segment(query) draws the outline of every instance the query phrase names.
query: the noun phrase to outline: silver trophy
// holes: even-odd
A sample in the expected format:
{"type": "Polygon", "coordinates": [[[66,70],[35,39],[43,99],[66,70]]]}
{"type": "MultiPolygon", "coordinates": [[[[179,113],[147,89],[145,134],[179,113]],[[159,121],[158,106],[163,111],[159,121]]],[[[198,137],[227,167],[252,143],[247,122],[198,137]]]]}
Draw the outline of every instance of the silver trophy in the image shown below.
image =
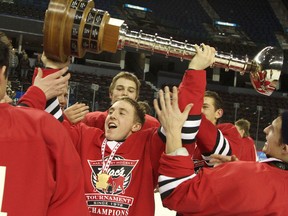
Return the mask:
{"type": "MultiPolygon", "coordinates": [[[[111,18],[107,11],[96,9],[92,0],[51,0],[45,14],[44,27],[44,50],[47,57],[59,61],[64,62],[71,56],[82,58],[86,52],[95,53],[100,53],[104,51],[115,53],[117,51],[129,47],[150,52],[178,58],[182,60],[191,60],[196,53],[195,46],[189,43],[161,37],[156,34],[147,34],[140,31],[130,31],[128,27],[123,20],[111,18]]],[[[267,47],[262,50],[251,60],[246,56],[239,58],[230,53],[218,51],[215,56],[215,61],[212,66],[225,69],[226,71],[230,70],[240,72],[240,74],[249,73],[251,82],[258,93],[270,96],[278,84],[280,77],[284,59],[282,50],[274,47],[267,47]]]]}

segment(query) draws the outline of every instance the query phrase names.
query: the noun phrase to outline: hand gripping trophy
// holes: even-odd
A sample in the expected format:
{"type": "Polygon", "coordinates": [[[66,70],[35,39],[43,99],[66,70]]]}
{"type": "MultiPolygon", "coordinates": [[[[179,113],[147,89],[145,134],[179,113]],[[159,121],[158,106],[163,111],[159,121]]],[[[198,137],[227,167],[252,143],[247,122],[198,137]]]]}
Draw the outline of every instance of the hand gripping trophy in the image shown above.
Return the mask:
{"type": "MultiPolygon", "coordinates": [[[[114,53],[118,50],[124,49],[126,47],[134,48],[137,50],[143,50],[174,57],[184,60],[191,60],[196,53],[194,45],[184,42],[176,41],[171,38],[164,38],[157,35],[146,34],[141,31],[130,31],[124,21],[119,19],[111,18],[107,11],[96,9],[93,0],[51,0],[45,14],[44,29],[44,50],[47,57],[58,61],[65,62],[69,56],[83,57],[86,52],[95,53],[99,53],[105,51],[114,53]]],[[[240,72],[240,74],[249,73],[251,82],[256,91],[265,95],[271,95],[276,88],[280,78],[282,67],[284,68],[284,56],[282,50],[269,46],[260,51],[253,60],[249,60],[247,56],[239,58],[234,56],[230,53],[226,53],[218,51],[215,56],[215,61],[212,66],[222,68],[228,71],[230,70],[240,72]]]]}

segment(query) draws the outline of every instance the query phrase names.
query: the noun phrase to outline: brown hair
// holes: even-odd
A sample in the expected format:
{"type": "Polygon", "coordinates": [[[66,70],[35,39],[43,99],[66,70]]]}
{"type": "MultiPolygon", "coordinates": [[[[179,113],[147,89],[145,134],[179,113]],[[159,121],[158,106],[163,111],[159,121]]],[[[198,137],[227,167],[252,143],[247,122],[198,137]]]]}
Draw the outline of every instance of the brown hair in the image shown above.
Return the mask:
{"type": "Polygon", "coordinates": [[[142,107],[145,112],[145,113],[150,115],[152,111],[150,106],[148,102],[146,101],[138,101],[138,104],[142,107]]]}
{"type": "Polygon", "coordinates": [[[139,96],[140,88],[141,84],[138,78],[132,73],[124,71],[119,72],[116,76],[113,77],[113,78],[109,88],[109,93],[112,93],[113,89],[115,88],[116,82],[119,78],[122,78],[133,81],[136,85],[136,100],[137,100],[139,96]]]}
{"type": "Polygon", "coordinates": [[[204,96],[207,97],[209,97],[213,99],[214,100],[214,104],[215,110],[222,109],[223,109],[223,101],[222,99],[217,92],[206,90],[208,91],[206,91],[204,96]]]}
{"type": "Polygon", "coordinates": [[[238,120],[235,122],[235,125],[239,127],[240,129],[244,130],[244,132],[243,137],[247,137],[251,135],[250,134],[249,132],[251,123],[247,120],[243,118],[238,120]]]}
{"type": "MultiPolygon", "coordinates": [[[[219,109],[222,109],[223,111],[223,101],[222,99],[217,92],[207,90],[205,93],[204,97],[209,97],[213,99],[214,103],[213,103],[215,110],[215,111],[219,109]]],[[[220,122],[220,118],[219,117],[216,121],[216,125],[217,124],[220,122]]]]}
{"type": "Polygon", "coordinates": [[[124,101],[129,103],[130,104],[131,104],[135,111],[135,118],[136,122],[142,123],[140,124],[143,125],[145,121],[145,111],[143,107],[139,105],[140,104],[136,101],[126,96],[124,96],[119,98],[113,103],[116,103],[118,101],[124,101]]]}

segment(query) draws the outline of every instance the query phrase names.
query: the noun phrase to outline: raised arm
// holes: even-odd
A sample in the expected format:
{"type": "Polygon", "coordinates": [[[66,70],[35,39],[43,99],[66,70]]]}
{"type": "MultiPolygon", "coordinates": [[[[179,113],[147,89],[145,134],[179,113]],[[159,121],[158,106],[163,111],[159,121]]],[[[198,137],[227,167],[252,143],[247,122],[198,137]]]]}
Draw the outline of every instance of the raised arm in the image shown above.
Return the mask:
{"type": "MultiPolygon", "coordinates": [[[[183,144],[190,144],[195,142],[195,138],[200,126],[201,120],[201,113],[206,86],[206,73],[205,69],[213,64],[215,55],[215,48],[205,45],[201,45],[201,49],[197,44],[195,47],[197,52],[189,64],[188,69],[185,73],[183,77],[182,81],[179,86],[179,104],[180,110],[184,110],[187,104],[193,103],[193,106],[189,113],[187,120],[184,124],[181,135],[183,144]]],[[[194,149],[194,145],[186,145],[186,148],[188,148],[190,153],[193,153],[194,149]]]]}
{"type": "Polygon", "coordinates": [[[185,121],[186,121],[189,112],[193,104],[188,104],[185,108],[183,112],[180,111],[178,104],[178,92],[176,87],[173,87],[172,100],[170,99],[171,95],[169,88],[165,86],[164,91],[160,90],[159,93],[159,103],[155,98],[154,103],[154,107],[160,122],[166,133],[166,153],[171,153],[177,149],[182,147],[181,136],[181,130],[185,121]],[[158,106],[160,102],[160,107],[158,106]]]}

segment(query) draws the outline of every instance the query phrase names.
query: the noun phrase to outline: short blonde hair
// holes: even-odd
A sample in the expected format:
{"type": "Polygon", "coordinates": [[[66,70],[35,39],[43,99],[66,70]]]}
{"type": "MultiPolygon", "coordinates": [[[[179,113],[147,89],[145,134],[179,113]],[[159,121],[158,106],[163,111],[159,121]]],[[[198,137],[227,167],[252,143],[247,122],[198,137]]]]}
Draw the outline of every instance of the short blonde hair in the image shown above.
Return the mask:
{"type": "Polygon", "coordinates": [[[126,71],[122,71],[120,72],[115,76],[113,78],[109,88],[109,93],[111,94],[115,87],[116,83],[118,79],[122,78],[133,81],[136,85],[136,101],[139,97],[140,89],[141,84],[139,80],[135,74],[134,74],[126,71]]]}
{"type": "Polygon", "coordinates": [[[251,123],[247,120],[243,118],[240,119],[235,122],[235,125],[239,127],[240,129],[244,130],[244,132],[243,137],[247,137],[251,135],[250,134],[249,132],[251,123]]]}

